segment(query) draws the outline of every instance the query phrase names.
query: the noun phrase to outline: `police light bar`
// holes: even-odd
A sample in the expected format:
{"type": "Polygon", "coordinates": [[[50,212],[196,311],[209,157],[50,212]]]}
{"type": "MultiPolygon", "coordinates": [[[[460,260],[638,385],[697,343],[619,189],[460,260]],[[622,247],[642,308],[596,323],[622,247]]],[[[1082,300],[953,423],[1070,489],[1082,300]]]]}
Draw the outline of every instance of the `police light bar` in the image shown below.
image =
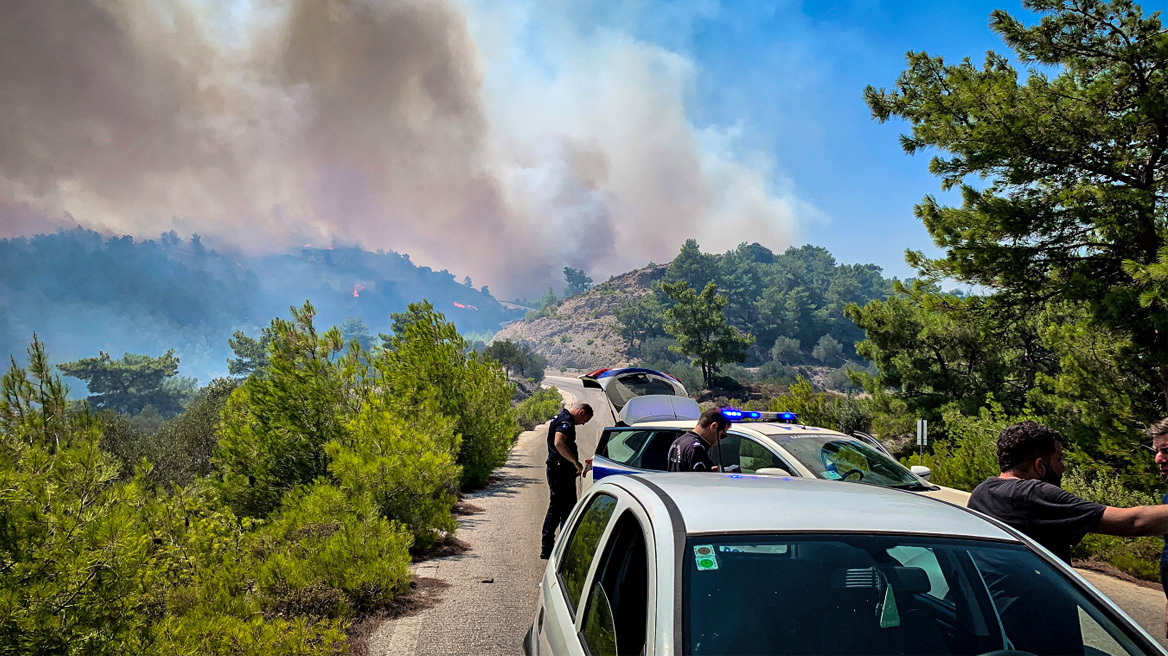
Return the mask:
{"type": "Polygon", "coordinates": [[[747,411],[731,408],[722,408],[722,414],[732,421],[744,422],[745,421],[762,421],[793,424],[799,424],[798,414],[791,412],[747,411]]]}

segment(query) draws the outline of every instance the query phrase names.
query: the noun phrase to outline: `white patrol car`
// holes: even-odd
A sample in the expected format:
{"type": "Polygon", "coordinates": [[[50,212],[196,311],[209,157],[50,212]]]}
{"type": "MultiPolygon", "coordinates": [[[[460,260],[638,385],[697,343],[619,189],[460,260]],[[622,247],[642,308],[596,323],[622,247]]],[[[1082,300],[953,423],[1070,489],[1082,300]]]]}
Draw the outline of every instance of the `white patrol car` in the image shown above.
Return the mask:
{"type": "Polygon", "coordinates": [[[1012,529],[964,508],[898,490],[804,479],[712,473],[611,476],[594,485],[577,504],[549,561],[539,588],[536,613],[523,645],[527,655],[568,656],[790,654],[1089,654],[1166,654],[1156,642],[1110,601],[1050,553],[1012,529]]]}
{"type": "MultiPolygon", "coordinates": [[[[889,455],[874,439],[846,435],[832,430],[799,424],[795,414],[729,410],[723,412],[735,422],[727,436],[709,453],[719,471],[845,481],[908,490],[966,506],[970,493],[929,483],[930,469],[923,467],[906,468],[889,455]]],[[[581,376],[585,386],[603,389],[612,407],[615,426],[602,431],[585,485],[615,474],[642,473],[666,470],[668,448],[682,433],[693,428],[701,410],[696,402],[688,398],[680,382],[668,375],[646,369],[604,369],[581,376]]]]}
{"type": "MultiPolygon", "coordinates": [[[[906,468],[890,456],[861,439],[834,431],[795,423],[742,421],[733,425],[725,438],[710,451],[711,458],[720,471],[843,481],[909,490],[966,506],[970,493],[955,489],[928,483],[929,469],[922,467],[906,468]]],[[[668,448],[681,434],[694,427],[695,419],[666,421],[649,421],[604,429],[591,462],[591,479],[597,481],[614,474],[643,473],[666,470],[668,448]]]]}

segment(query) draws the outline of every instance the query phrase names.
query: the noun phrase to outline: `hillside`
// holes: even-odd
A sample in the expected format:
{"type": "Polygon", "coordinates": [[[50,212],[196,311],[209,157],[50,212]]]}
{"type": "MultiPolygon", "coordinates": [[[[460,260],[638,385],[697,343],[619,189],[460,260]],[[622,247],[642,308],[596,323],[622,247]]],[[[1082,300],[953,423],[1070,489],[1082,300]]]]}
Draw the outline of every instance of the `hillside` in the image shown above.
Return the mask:
{"type": "Polygon", "coordinates": [[[853,390],[848,370],[867,366],[854,347],[865,335],[844,312],[851,303],[861,307],[875,299],[886,298],[893,288],[893,281],[883,277],[879,267],[869,264],[841,264],[824,248],[806,245],[776,253],[758,244],[745,243],[725,253],[703,253],[695,240],[687,240],[676,258],[668,264],[630,272],[556,304],[548,297],[532,318],[506,326],[495,338],[523,342],[548,359],[552,367],[587,369],[635,362],[675,375],[693,390],[704,384],[697,369],[677,349],[677,340],[665,330],[665,312],[673,303],[666,295],[652,291],[665,281],[683,282],[696,291],[713,282],[727,301],[724,314],[731,327],[752,337],[741,363],[722,363],[719,372],[741,382],[789,383],[801,375],[826,389],[853,390]],[[634,348],[617,331],[626,329],[616,319],[617,310],[628,305],[636,339],[634,348]]]}
{"type": "Polygon", "coordinates": [[[311,299],[317,310],[318,326],[339,325],[349,317],[361,318],[372,335],[389,330],[390,313],[403,312],[411,301],[429,300],[465,334],[492,334],[504,322],[522,315],[523,311],[502,306],[485,287],[477,289],[456,280],[455,274],[415,264],[408,255],[387,251],[372,252],[356,247],[308,247],[257,257],[229,250],[208,248],[196,235],[185,239],[170,231],[155,239],[112,237],[81,229],[0,241],[0,358],[12,353],[20,362],[35,331],[45,343],[54,362],[98,355],[100,349],[116,357],[125,352],[159,355],[173,348],[180,359],[180,373],[206,382],[213,376],[226,374],[227,340],[238,329],[254,336],[276,316],[288,316],[289,307],[311,299]]]}
{"type": "Polygon", "coordinates": [[[549,360],[549,367],[556,368],[590,369],[628,364],[627,342],[617,333],[615,311],[625,303],[642,297],[650,293],[652,284],[663,277],[668,267],[664,264],[625,273],[564,300],[551,316],[513,322],[498,332],[493,339],[506,339],[527,344],[549,360]]]}

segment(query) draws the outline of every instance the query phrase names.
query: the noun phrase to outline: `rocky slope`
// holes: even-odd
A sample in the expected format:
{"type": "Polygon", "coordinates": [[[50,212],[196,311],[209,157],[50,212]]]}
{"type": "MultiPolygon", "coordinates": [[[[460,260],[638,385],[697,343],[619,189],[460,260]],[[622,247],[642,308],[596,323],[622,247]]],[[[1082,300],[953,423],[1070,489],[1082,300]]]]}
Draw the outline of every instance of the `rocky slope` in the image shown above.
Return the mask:
{"type": "Polygon", "coordinates": [[[667,265],[659,265],[623,274],[563,301],[551,316],[513,322],[497,333],[493,339],[506,339],[526,344],[548,359],[550,368],[587,370],[628,364],[627,343],[617,332],[616,310],[624,304],[650,293],[652,284],[664,276],[667,265]]]}

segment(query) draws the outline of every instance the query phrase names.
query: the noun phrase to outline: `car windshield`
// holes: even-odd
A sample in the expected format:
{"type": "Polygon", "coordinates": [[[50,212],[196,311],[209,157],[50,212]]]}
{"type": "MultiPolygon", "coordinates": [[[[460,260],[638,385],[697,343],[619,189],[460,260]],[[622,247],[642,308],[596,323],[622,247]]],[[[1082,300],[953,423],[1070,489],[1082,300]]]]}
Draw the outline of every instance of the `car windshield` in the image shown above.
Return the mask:
{"type": "Polygon", "coordinates": [[[982,654],[1003,650],[1036,654],[1137,654],[1153,649],[1108,610],[1087,596],[1057,569],[1022,545],[969,539],[845,534],[837,535],[693,535],[687,540],[683,590],[684,653],[691,654],[982,654]]]}
{"type": "Polygon", "coordinates": [[[680,390],[663,376],[638,372],[619,375],[605,384],[605,394],[618,413],[632,398],[641,396],[656,395],[677,396],[681,395],[680,390]]]}
{"type": "Polygon", "coordinates": [[[860,440],[835,434],[782,432],[765,434],[818,478],[865,483],[879,486],[909,489],[920,489],[925,488],[921,481],[906,468],[888,456],[860,440]]]}

